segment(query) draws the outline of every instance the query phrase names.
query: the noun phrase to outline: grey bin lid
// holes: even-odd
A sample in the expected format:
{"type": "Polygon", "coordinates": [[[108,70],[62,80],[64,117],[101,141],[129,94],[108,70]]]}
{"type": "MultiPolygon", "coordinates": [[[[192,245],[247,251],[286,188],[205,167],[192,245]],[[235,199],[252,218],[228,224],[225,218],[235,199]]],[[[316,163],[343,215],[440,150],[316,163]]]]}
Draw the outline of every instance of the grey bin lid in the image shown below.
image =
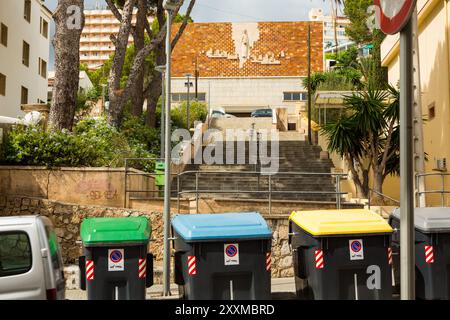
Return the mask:
{"type": "MultiPolygon", "coordinates": [[[[450,207],[427,207],[425,208],[415,208],[414,221],[416,229],[425,233],[441,233],[446,232],[450,233],[450,207]]],[[[392,215],[400,221],[400,208],[395,208],[392,215]]]]}

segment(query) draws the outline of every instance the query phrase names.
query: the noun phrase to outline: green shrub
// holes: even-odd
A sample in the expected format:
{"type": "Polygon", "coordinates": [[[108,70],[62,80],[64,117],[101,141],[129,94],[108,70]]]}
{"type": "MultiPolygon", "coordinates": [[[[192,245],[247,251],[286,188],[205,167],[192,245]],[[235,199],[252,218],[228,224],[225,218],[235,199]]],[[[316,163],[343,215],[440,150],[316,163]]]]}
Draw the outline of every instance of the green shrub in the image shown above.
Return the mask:
{"type": "MultiPolygon", "coordinates": [[[[3,158],[2,162],[9,164],[30,165],[35,165],[51,167],[59,167],[63,166],[76,167],[90,166],[95,167],[107,166],[112,167],[119,167],[124,165],[124,159],[132,157],[155,157],[147,149],[145,145],[134,141],[129,141],[127,136],[108,125],[105,119],[88,119],[78,122],[73,132],[63,131],[48,132],[39,127],[32,127],[16,126],[8,135],[5,145],[3,158]]],[[[142,169],[151,168],[152,164],[143,166],[142,169]]]]}
{"type": "MultiPolygon", "coordinates": [[[[190,104],[190,128],[193,128],[195,121],[200,121],[205,122],[208,112],[205,104],[201,102],[196,101],[192,101],[190,104]]],[[[180,106],[173,108],[171,113],[173,129],[182,128],[186,128],[187,120],[187,103],[183,102],[180,106]]]]}

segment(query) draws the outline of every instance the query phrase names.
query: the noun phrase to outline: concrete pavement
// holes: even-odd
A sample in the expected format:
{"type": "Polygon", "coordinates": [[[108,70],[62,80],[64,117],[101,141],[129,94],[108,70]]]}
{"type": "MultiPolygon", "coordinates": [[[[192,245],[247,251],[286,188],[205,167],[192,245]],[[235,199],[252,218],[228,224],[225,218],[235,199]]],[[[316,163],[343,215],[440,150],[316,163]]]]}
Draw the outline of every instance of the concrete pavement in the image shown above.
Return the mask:
{"type": "MultiPolygon", "coordinates": [[[[278,300],[296,299],[295,292],[295,285],[294,278],[282,278],[280,279],[272,279],[272,295],[273,299],[278,300]]],[[[160,300],[169,299],[174,300],[179,299],[178,292],[178,286],[172,283],[171,287],[171,291],[173,295],[170,297],[162,297],[163,285],[155,285],[147,290],[147,299],[156,300],[160,300]]],[[[71,300],[86,300],[87,298],[86,291],[78,290],[66,290],[66,299],[71,300]]]]}

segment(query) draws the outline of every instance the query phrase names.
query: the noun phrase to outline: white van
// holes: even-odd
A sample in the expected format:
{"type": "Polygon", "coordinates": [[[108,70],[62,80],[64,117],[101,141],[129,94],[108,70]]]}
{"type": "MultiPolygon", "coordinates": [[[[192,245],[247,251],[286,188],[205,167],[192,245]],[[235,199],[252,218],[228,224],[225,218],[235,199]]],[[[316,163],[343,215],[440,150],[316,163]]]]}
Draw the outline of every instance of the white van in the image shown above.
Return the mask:
{"type": "Polygon", "coordinates": [[[65,300],[65,281],[60,247],[51,222],[47,217],[22,216],[20,217],[0,217],[0,300],[65,300]]]}

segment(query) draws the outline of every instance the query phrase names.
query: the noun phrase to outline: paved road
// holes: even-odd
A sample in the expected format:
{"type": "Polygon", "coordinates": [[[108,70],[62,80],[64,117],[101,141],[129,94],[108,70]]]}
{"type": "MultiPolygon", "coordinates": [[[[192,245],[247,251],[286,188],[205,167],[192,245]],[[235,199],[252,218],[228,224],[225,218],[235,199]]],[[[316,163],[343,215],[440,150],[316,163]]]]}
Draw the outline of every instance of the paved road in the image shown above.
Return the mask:
{"type": "MultiPolygon", "coordinates": [[[[272,297],[276,300],[280,300],[295,299],[295,285],[294,278],[286,278],[282,279],[272,279],[272,297]]],[[[171,290],[173,296],[169,297],[162,297],[162,292],[163,288],[162,285],[155,285],[147,290],[147,299],[151,299],[155,300],[162,299],[179,299],[178,292],[178,286],[172,283],[171,290]]],[[[85,300],[87,299],[85,291],[77,290],[66,290],[66,298],[70,300],[85,300]]]]}

